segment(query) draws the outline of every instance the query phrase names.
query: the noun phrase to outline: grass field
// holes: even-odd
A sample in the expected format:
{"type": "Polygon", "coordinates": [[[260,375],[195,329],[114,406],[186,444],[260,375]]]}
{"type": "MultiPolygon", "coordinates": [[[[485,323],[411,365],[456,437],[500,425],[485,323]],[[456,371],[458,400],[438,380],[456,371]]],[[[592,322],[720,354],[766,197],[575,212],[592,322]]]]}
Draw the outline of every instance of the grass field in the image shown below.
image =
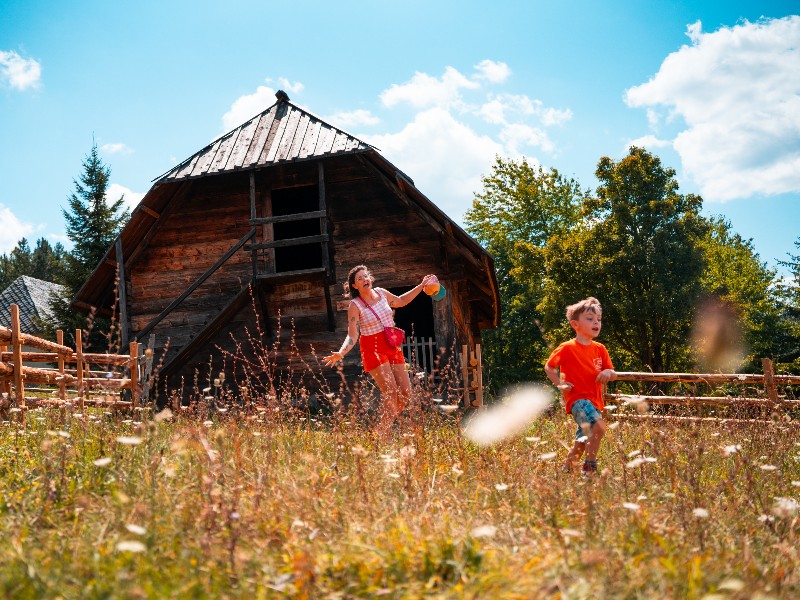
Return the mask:
{"type": "Polygon", "coordinates": [[[179,415],[141,411],[135,416],[93,412],[61,418],[57,410],[30,410],[24,430],[12,412],[0,428],[0,596],[12,598],[279,598],[417,598],[794,598],[800,596],[798,560],[800,453],[796,422],[725,427],[618,422],[608,433],[600,453],[602,476],[591,480],[559,472],[574,426],[560,413],[542,417],[520,437],[484,450],[461,438],[458,418],[421,410],[407,416],[388,442],[378,442],[357,416],[344,411],[322,417],[263,406],[246,414],[183,410],[179,415]]]}

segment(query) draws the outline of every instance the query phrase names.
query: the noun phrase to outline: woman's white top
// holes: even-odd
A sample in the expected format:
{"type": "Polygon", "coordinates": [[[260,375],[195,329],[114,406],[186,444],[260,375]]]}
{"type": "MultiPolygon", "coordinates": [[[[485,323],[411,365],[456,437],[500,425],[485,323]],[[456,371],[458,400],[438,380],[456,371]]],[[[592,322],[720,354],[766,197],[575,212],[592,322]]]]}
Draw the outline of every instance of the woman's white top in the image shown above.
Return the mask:
{"type": "Polygon", "coordinates": [[[375,291],[379,293],[380,299],[374,304],[370,305],[372,309],[380,318],[380,320],[365,306],[366,302],[360,297],[352,300],[360,310],[359,325],[361,335],[374,335],[383,331],[385,326],[394,326],[394,321],[391,307],[389,305],[383,289],[375,287],[375,291]]]}

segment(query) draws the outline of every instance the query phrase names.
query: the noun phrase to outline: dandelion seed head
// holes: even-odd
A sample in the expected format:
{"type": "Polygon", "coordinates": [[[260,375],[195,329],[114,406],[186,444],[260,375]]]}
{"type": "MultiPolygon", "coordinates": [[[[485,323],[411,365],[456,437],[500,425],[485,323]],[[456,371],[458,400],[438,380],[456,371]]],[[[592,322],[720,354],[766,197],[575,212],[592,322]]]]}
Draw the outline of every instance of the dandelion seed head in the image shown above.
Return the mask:
{"type": "Polygon", "coordinates": [[[707,519],[709,516],[709,512],[708,510],[704,508],[699,507],[694,509],[693,510],[693,515],[695,518],[702,519],[707,519]]]}
{"type": "Polygon", "coordinates": [[[147,532],[145,528],[136,524],[126,524],[126,530],[137,535],[143,535],[147,532]]]}
{"type": "Polygon", "coordinates": [[[473,528],[470,533],[472,537],[477,538],[491,538],[495,536],[497,532],[497,528],[492,525],[484,525],[473,528]]]}
{"type": "Polygon", "coordinates": [[[146,551],[146,546],[142,542],[136,541],[121,541],[116,544],[116,550],[122,552],[140,553],[146,551]]]}
{"type": "Polygon", "coordinates": [[[507,393],[499,404],[484,409],[476,413],[466,424],[464,428],[464,435],[479,446],[488,446],[523,432],[533,420],[545,411],[552,403],[552,396],[540,386],[528,385],[523,385],[512,389],[507,393]]]}
{"type": "Polygon", "coordinates": [[[93,464],[96,466],[101,467],[109,465],[112,461],[112,459],[108,457],[103,457],[105,458],[100,458],[93,461],[93,464]]]}
{"type": "Polygon", "coordinates": [[[124,445],[135,446],[141,444],[143,440],[139,437],[135,436],[120,436],[116,438],[117,443],[124,445]]]}

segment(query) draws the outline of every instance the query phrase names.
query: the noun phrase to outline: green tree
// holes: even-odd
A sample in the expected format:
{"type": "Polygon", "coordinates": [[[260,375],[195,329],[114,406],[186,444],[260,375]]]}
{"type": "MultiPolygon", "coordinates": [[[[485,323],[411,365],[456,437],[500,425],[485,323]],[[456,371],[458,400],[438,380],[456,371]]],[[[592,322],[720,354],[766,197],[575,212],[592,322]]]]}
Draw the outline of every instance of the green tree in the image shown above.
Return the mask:
{"type": "Polygon", "coordinates": [[[708,226],[699,214],[703,201],[699,196],[679,194],[674,170],[662,167],[660,159],[642,148],[631,147],[628,155],[618,162],[604,156],[599,162],[596,175],[600,183],[595,196],[584,201],[580,226],[554,236],[547,245],[545,255],[547,272],[544,298],[541,304],[545,324],[564,340],[567,335],[564,307],[586,296],[597,296],[603,305],[603,337],[621,367],[670,371],[687,367],[692,362],[687,344],[693,309],[702,292],[701,278],[705,265],[702,243],[708,226]]]}
{"type": "MultiPolygon", "coordinates": [[[[785,343],[778,357],[784,368],[789,369],[796,373],[800,373],[800,254],[795,255],[788,253],[788,260],[778,262],[789,269],[790,276],[784,279],[780,287],[783,322],[783,333],[785,337],[785,343]]],[[[795,247],[800,251],[800,237],[795,242],[795,247]]]]}
{"type": "Polygon", "coordinates": [[[501,326],[483,335],[483,355],[486,360],[491,386],[496,389],[513,382],[542,378],[542,364],[550,351],[539,324],[541,317],[536,308],[543,296],[542,281],[545,273],[543,255],[548,239],[555,234],[567,231],[577,223],[582,193],[577,182],[564,177],[556,171],[531,166],[525,159],[519,161],[507,160],[497,157],[490,175],[483,178],[483,191],[476,194],[472,206],[465,216],[465,228],[494,256],[501,299],[501,326]]]}
{"type": "Polygon", "coordinates": [[[4,290],[20,276],[25,275],[51,282],[57,282],[63,269],[64,249],[59,242],[53,248],[45,238],[40,238],[37,242],[35,249],[31,251],[28,241],[23,237],[9,254],[0,255],[0,291],[4,290]]]}
{"type": "MultiPolygon", "coordinates": [[[[60,281],[65,287],[65,294],[55,299],[52,304],[54,319],[46,325],[51,334],[60,327],[68,335],[76,329],[86,327],[87,320],[85,315],[77,314],[70,307],[71,301],[110,247],[129,218],[129,212],[124,206],[124,196],[112,202],[107,201],[107,191],[111,168],[104,165],[99,157],[96,142],[82,163],[83,171],[78,181],[73,180],[74,190],[68,198],[68,209],[61,209],[66,222],[66,232],[73,245],[72,249],[65,254],[65,267],[60,281]]],[[[87,342],[91,347],[100,348],[106,347],[111,324],[107,319],[101,319],[95,315],[87,342]]]]}
{"type": "Polygon", "coordinates": [[[708,220],[709,226],[707,234],[702,243],[706,258],[706,266],[701,279],[703,289],[706,296],[720,301],[731,308],[742,334],[744,363],[738,368],[749,371],[761,371],[761,357],[775,357],[788,342],[783,324],[776,273],[760,260],[750,240],[745,240],[738,234],[732,231],[730,223],[721,217],[715,217],[708,220]]]}

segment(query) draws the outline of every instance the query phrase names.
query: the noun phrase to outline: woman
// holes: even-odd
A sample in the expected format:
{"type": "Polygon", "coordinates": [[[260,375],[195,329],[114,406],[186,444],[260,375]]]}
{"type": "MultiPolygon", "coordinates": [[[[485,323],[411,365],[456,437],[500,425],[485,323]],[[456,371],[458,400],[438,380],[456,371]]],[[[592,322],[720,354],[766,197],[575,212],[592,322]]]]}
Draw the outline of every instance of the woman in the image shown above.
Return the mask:
{"type": "Polygon", "coordinates": [[[344,286],[344,296],[352,298],[348,308],[348,334],[339,350],[322,359],[325,364],[332,366],[342,359],[360,340],[360,349],[364,370],[371,375],[381,392],[383,400],[379,427],[384,436],[407,402],[411,392],[410,380],[401,348],[394,348],[387,343],[384,328],[388,326],[394,327],[393,310],[407,305],[417,296],[433,275],[426,275],[420,284],[398,297],[382,288],[373,288],[373,279],[366,266],[359,265],[350,270],[344,286]]]}

